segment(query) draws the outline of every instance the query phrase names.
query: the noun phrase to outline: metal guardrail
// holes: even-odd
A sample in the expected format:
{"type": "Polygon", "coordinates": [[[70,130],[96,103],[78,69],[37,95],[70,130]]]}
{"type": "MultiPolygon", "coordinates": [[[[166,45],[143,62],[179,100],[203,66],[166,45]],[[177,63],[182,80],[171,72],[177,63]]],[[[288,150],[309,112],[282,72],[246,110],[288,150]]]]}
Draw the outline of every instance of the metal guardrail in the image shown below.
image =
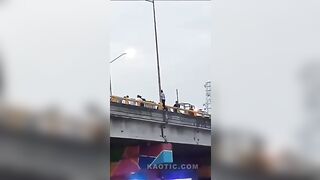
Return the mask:
{"type": "MultiPolygon", "coordinates": [[[[111,102],[116,103],[125,104],[135,106],[140,106],[152,109],[161,110],[163,110],[164,109],[162,103],[156,103],[152,101],[146,101],[138,100],[131,98],[124,98],[116,96],[111,96],[110,99],[111,102]]],[[[202,111],[198,111],[185,109],[168,106],[166,104],[166,109],[167,111],[176,113],[188,115],[196,117],[200,117],[207,118],[211,119],[210,113],[209,115],[208,113],[202,111]]]]}

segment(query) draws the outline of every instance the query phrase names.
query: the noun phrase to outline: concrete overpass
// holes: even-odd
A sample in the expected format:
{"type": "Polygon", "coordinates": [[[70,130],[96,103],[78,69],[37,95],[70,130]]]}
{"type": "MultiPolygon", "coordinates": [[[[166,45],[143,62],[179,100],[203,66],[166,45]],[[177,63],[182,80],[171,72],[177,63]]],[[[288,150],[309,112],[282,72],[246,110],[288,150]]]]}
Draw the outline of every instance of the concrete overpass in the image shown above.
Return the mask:
{"type": "Polygon", "coordinates": [[[110,138],[116,138],[131,139],[148,141],[163,142],[194,145],[211,146],[211,122],[209,118],[197,117],[187,115],[168,111],[160,110],[138,106],[135,106],[126,104],[111,102],[110,109],[110,121],[111,125],[110,132],[110,138]]]}

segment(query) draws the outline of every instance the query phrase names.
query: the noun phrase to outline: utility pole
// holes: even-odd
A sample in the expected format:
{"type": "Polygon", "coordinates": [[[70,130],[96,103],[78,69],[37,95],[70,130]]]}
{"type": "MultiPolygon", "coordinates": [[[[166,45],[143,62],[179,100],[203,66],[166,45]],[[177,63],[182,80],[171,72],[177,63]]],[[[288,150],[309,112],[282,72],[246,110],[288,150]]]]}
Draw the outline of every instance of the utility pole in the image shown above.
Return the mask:
{"type": "Polygon", "coordinates": [[[159,102],[161,102],[161,96],[160,96],[162,88],[161,87],[160,69],[159,54],[158,39],[157,30],[156,15],[155,4],[155,0],[147,0],[147,1],[152,3],[153,7],[153,17],[154,23],[155,39],[156,54],[157,66],[158,83],[159,98],[159,102]]]}
{"type": "MultiPolygon", "coordinates": [[[[120,55],[113,59],[114,60],[109,61],[110,67],[111,65],[111,64],[115,62],[115,61],[119,59],[123,56],[127,55],[132,58],[135,54],[135,50],[133,49],[127,49],[129,50],[125,50],[127,51],[120,54],[120,55]]],[[[112,97],[112,84],[111,86],[112,82],[111,82],[112,80],[111,76],[111,72],[110,70],[110,94],[112,97]]]]}
{"type": "Polygon", "coordinates": [[[204,106],[204,110],[208,113],[210,113],[211,107],[211,81],[207,81],[204,85],[205,89],[205,94],[206,100],[205,104],[203,104],[204,106]]]}

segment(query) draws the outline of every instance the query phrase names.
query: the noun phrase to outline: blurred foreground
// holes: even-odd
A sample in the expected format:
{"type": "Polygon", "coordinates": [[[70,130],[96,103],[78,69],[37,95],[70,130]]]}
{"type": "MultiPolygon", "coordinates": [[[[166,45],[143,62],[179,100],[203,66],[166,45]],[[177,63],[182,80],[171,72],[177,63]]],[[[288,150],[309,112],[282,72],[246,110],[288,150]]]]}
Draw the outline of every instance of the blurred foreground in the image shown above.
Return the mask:
{"type": "Polygon", "coordinates": [[[20,108],[12,106],[7,106],[2,104],[0,112],[0,160],[0,179],[31,179],[48,180],[59,179],[66,180],[81,179],[85,180],[90,179],[106,179],[108,176],[107,164],[108,160],[108,143],[106,140],[106,118],[104,114],[90,113],[85,117],[77,117],[69,116],[52,109],[42,112],[31,111],[26,108],[20,108]],[[81,119],[86,119],[86,121],[78,121],[81,119]]]}
{"type": "Polygon", "coordinates": [[[213,149],[212,167],[213,165],[212,175],[214,179],[229,180],[257,180],[255,179],[264,180],[316,180],[320,179],[319,171],[320,167],[319,165],[307,160],[306,157],[291,150],[284,150],[277,152],[268,152],[266,145],[262,138],[257,135],[235,129],[231,131],[215,131],[216,135],[213,139],[213,149]]]}
{"type": "MultiPolygon", "coordinates": [[[[320,64],[317,58],[309,61],[305,61],[302,65],[298,67],[299,71],[296,71],[294,80],[299,84],[300,95],[295,97],[292,101],[298,104],[290,104],[289,102],[279,101],[280,97],[272,97],[271,102],[276,102],[299,107],[296,112],[288,111],[288,109],[279,109],[279,113],[270,114],[272,107],[265,105],[266,101],[261,101],[256,106],[266,107],[266,114],[260,114],[251,110],[246,107],[242,109],[251,113],[247,117],[257,117],[253,123],[262,125],[265,129],[259,130],[256,128],[243,128],[248,127],[253,124],[246,123],[244,118],[239,118],[237,125],[242,125],[241,128],[237,127],[227,128],[219,128],[219,121],[214,121],[214,135],[212,141],[214,154],[212,159],[213,167],[213,176],[217,179],[283,179],[287,180],[294,179],[320,179],[320,130],[319,117],[320,107],[320,64]],[[295,118],[300,119],[297,127],[294,123],[294,119],[280,118],[281,113],[290,117],[298,114],[298,110],[302,115],[295,118]],[[275,131],[282,123],[286,125],[280,132],[275,131]],[[281,139],[286,136],[286,140],[281,139]],[[280,139],[282,143],[278,144],[280,139]]],[[[248,98],[249,101],[254,97],[248,98]]],[[[266,92],[271,90],[265,89],[266,92]]]]}

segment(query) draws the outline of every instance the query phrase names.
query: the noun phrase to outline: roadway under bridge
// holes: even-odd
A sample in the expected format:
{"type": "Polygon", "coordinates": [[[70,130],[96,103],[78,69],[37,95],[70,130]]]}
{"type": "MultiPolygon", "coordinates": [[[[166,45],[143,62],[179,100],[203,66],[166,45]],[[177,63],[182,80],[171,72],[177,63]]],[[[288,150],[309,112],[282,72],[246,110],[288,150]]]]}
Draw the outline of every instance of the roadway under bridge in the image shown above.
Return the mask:
{"type": "Polygon", "coordinates": [[[207,146],[211,146],[211,120],[208,118],[198,117],[162,110],[153,109],[144,107],[111,102],[110,111],[111,124],[110,133],[111,138],[116,138],[131,139],[147,141],[163,142],[196,145],[207,146]]]}

